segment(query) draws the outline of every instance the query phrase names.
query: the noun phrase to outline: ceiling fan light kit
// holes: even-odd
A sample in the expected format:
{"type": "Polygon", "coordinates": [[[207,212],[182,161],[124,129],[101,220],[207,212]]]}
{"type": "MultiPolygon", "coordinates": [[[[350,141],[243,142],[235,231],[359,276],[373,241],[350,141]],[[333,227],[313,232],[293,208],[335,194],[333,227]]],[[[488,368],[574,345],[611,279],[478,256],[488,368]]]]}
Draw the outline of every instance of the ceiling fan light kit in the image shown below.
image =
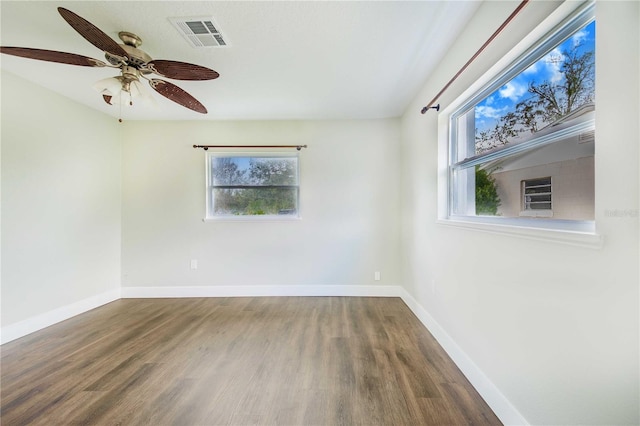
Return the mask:
{"type": "Polygon", "coordinates": [[[102,95],[105,102],[111,105],[117,104],[121,105],[125,103],[132,106],[134,102],[140,100],[146,105],[156,105],[155,100],[152,96],[147,93],[142,84],[136,76],[133,78],[129,78],[122,76],[106,78],[97,82],[93,85],[94,89],[102,95]]]}
{"type": "Polygon", "coordinates": [[[128,102],[132,106],[134,99],[142,99],[147,105],[155,102],[152,96],[145,92],[140,79],[147,80],[152,89],[173,102],[199,113],[206,114],[207,108],[191,95],[171,82],[156,78],[149,78],[149,74],[156,74],[164,78],[195,81],[210,80],[220,77],[217,72],[203,66],[171,60],[156,60],[138,47],[142,45],[142,40],[138,35],[124,31],[119,32],[119,37],[123,44],[119,44],[87,20],[64,8],[58,6],[58,11],[68,24],[93,45],[104,52],[107,63],[99,60],[71,53],[40,49],[19,47],[0,46],[0,53],[31,59],[81,66],[118,68],[121,75],[97,81],[93,86],[102,96],[104,101],[110,105],[128,102]]]}

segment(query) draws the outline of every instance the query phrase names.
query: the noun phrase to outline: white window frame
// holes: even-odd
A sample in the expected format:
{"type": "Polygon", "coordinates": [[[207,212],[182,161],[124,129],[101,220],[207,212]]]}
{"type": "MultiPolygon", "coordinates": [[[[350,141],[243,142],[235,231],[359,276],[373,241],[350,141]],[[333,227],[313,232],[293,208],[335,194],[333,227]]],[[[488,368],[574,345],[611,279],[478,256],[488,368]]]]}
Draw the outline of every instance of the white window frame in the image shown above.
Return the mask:
{"type": "Polygon", "coordinates": [[[205,214],[204,221],[278,221],[297,221],[301,219],[300,175],[300,156],[298,152],[294,153],[281,151],[247,152],[225,152],[207,151],[205,155],[205,214]],[[277,158],[283,158],[285,157],[296,158],[297,172],[297,185],[291,185],[297,187],[297,210],[295,214],[270,215],[224,215],[214,214],[214,202],[212,189],[214,189],[211,163],[213,158],[220,158],[223,157],[244,157],[248,158],[253,157],[266,158],[270,157],[277,158]]]}
{"type": "MultiPolygon", "coordinates": [[[[457,157],[456,132],[470,132],[471,124],[457,123],[454,119],[497,89],[527,67],[526,60],[530,57],[530,63],[543,56],[548,49],[562,40],[566,35],[593,20],[595,16],[595,2],[579,3],[565,2],[543,22],[439,114],[438,121],[438,224],[537,240],[554,241],[567,244],[595,248],[602,248],[603,238],[597,234],[595,221],[580,221],[525,217],[507,218],[475,215],[475,211],[453,212],[455,196],[459,197],[472,190],[462,185],[454,188],[452,164],[457,157]]],[[[574,128],[566,130],[565,134],[576,134],[595,127],[594,120],[574,128]]],[[[466,162],[467,170],[473,170],[471,166],[475,164],[473,160],[466,162]]],[[[543,144],[550,143],[549,139],[542,139],[538,143],[543,144]]],[[[488,159],[477,160],[478,165],[488,159]]],[[[517,145],[506,149],[517,150],[517,145]]]]}

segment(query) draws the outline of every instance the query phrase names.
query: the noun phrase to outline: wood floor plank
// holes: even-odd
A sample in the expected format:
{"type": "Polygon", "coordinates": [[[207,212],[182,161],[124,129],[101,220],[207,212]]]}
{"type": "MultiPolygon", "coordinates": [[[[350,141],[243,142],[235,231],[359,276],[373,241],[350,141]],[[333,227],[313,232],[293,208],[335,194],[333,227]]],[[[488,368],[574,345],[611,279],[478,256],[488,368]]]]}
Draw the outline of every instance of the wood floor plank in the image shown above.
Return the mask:
{"type": "Polygon", "coordinates": [[[2,424],[173,425],[429,425],[501,424],[498,419],[429,333],[399,298],[313,297],[248,297],[242,298],[138,299],[119,300],[2,346],[0,399],[2,424]]]}

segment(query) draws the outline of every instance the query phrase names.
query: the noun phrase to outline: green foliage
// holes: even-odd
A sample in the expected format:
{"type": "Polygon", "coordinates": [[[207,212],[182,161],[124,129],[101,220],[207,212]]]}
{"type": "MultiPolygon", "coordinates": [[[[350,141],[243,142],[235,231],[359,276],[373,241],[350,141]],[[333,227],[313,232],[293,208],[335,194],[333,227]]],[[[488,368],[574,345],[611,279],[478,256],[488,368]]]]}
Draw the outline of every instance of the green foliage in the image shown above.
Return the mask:
{"type": "Polygon", "coordinates": [[[475,186],[476,190],[475,195],[476,215],[497,215],[497,210],[501,203],[501,201],[498,195],[495,180],[487,171],[476,166],[475,175],[476,182],[475,186]]]}

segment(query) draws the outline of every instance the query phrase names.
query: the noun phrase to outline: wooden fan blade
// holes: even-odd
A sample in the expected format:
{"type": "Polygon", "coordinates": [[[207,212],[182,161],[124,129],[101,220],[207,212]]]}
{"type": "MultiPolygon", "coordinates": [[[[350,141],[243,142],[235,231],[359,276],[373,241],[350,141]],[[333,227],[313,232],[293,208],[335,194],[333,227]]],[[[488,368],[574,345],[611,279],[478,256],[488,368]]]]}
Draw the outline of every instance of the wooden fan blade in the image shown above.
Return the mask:
{"type": "Polygon", "coordinates": [[[57,7],[60,14],[67,22],[71,26],[84,38],[99,49],[105,52],[125,58],[129,58],[129,57],[125,50],[115,41],[94,25],[88,21],[74,13],[62,7],[57,7]]]}
{"type": "Polygon", "coordinates": [[[155,73],[164,77],[181,80],[211,80],[219,77],[219,73],[215,71],[205,67],[193,64],[182,62],[167,60],[152,60],[147,65],[150,70],[155,73]]]}
{"type": "Polygon", "coordinates": [[[112,105],[111,102],[112,96],[108,95],[103,95],[103,98],[106,103],[110,105],[112,105]]]}
{"type": "Polygon", "coordinates": [[[207,110],[200,102],[184,90],[169,82],[158,79],[150,79],[149,83],[154,90],[169,99],[183,106],[199,113],[206,114],[207,110]]]}
{"type": "Polygon", "coordinates": [[[28,48],[0,46],[0,53],[32,59],[80,66],[97,67],[103,67],[107,64],[98,60],[80,55],[69,53],[49,50],[28,48]]]}

